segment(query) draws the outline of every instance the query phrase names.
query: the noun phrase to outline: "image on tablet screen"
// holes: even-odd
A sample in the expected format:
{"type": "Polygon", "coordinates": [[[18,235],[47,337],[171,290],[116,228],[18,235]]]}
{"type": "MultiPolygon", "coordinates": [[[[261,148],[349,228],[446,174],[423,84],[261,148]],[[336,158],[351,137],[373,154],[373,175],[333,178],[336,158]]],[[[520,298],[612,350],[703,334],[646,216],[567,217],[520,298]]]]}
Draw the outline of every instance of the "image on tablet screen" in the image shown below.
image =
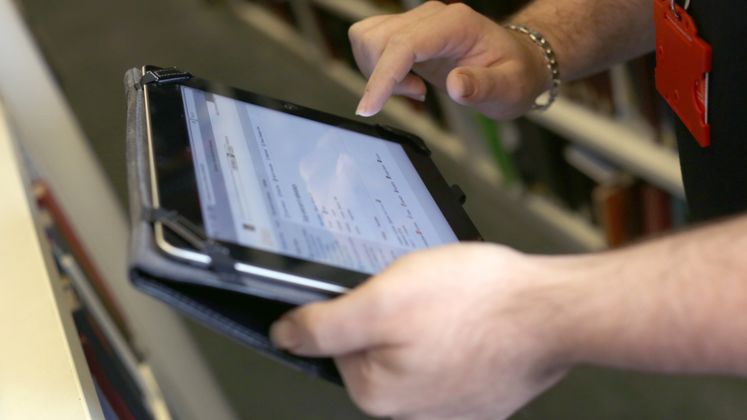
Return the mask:
{"type": "Polygon", "coordinates": [[[210,237],[240,245],[370,274],[379,272],[398,257],[415,250],[455,242],[457,238],[400,145],[395,143],[185,86],[181,86],[205,229],[210,237]]]}

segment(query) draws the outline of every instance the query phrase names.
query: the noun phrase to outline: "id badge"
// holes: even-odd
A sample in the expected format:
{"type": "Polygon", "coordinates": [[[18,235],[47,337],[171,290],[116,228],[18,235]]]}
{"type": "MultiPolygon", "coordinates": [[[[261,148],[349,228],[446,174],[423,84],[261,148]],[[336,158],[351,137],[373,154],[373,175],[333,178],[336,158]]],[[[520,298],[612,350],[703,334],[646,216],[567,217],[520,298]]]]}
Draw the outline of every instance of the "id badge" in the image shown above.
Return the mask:
{"type": "Polygon", "coordinates": [[[711,143],[711,133],[709,121],[709,86],[712,67],[712,47],[698,35],[698,31],[694,21],[687,13],[686,9],[676,4],[674,0],[654,0],[654,16],[656,28],[656,65],[655,76],[657,89],[694,137],[701,147],[708,147],[711,143]]]}

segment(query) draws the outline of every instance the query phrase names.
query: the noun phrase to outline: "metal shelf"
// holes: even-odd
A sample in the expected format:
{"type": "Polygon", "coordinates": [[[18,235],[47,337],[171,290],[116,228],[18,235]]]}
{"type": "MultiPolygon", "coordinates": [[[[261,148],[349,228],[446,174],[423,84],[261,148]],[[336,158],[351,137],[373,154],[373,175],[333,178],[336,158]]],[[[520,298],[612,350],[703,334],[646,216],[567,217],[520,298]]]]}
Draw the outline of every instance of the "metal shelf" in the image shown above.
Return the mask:
{"type": "MultiPolygon", "coordinates": [[[[181,317],[171,309],[134,289],[127,278],[127,254],[129,223],[70,108],[16,7],[14,0],[0,0],[0,49],[14,58],[0,65],[0,96],[24,154],[39,176],[48,182],[96,266],[105,273],[113,292],[120,300],[135,337],[138,351],[146,355],[159,384],[164,384],[164,395],[176,417],[184,419],[231,419],[236,417],[228,404],[181,317]]],[[[56,396],[50,401],[34,405],[27,400],[18,408],[29,411],[61,406],[64,401],[69,406],[86,404],[97,397],[92,384],[78,393],[89,390],[87,399],[44,387],[64,385],[48,373],[73,366],[63,360],[39,377],[26,375],[18,378],[34,378],[34,383],[24,388],[26,381],[16,381],[12,386],[2,383],[3,389],[17,390],[19,394],[33,389],[37,402],[40,395],[56,396]]],[[[15,324],[19,340],[6,340],[13,348],[21,345],[21,333],[36,331],[23,324],[39,318],[38,313],[30,313],[23,321],[15,324]]],[[[58,411],[55,415],[26,415],[15,418],[86,418],[82,415],[58,411]]],[[[42,344],[29,350],[47,350],[45,363],[54,361],[55,347],[42,344]]],[[[9,238],[28,238],[26,234],[14,234],[11,228],[5,236],[9,238]]],[[[44,267],[29,260],[27,267],[44,267]]],[[[19,360],[13,366],[28,368],[19,360]]],[[[17,203],[15,198],[3,196],[11,203],[17,203]]],[[[67,337],[71,342],[78,339],[76,335],[67,337]]],[[[45,310],[55,310],[51,303],[45,310]]],[[[28,353],[30,364],[34,354],[28,353]]]]}
{"type": "Polygon", "coordinates": [[[311,0],[311,2],[319,7],[324,9],[351,22],[355,22],[371,16],[388,13],[379,6],[374,5],[369,2],[358,0],[311,0]]]}
{"type": "Polygon", "coordinates": [[[27,174],[22,165],[15,137],[10,129],[11,122],[6,120],[4,107],[0,103],[0,193],[5,201],[0,208],[0,229],[3,233],[0,243],[0,262],[3,268],[3,291],[0,295],[0,306],[3,312],[0,326],[3,342],[3,362],[0,366],[0,386],[3,390],[2,412],[3,418],[58,418],[103,419],[103,415],[77,334],[53,266],[49,262],[33,217],[34,213],[27,189],[27,174]]]}
{"type": "Polygon", "coordinates": [[[528,118],[572,141],[582,145],[596,152],[625,169],[678,197],[684,198],[684,191],[678,156],[675,151],[655,143],[655,139],[611,118],[603,117],[588,109],[561,97],[548,111],[541,113],[529,113],[528,118]]]}

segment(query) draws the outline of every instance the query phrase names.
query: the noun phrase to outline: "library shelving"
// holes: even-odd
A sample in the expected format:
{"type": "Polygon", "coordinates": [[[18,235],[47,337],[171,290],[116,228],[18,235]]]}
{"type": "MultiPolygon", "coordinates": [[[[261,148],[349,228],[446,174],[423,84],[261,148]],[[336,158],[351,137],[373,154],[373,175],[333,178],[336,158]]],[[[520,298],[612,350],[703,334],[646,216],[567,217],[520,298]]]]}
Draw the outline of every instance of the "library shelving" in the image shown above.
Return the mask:
{"type": "MultiPolygon", "coordinates": [[[[12,172],[16,169],[47,181],[93,262],[103,274],[122,307],[133,336],[133,350],[151,366],[153,378],[136,366],[143,384],[156,382],[162,386],[164,400],[169,402],[169,410],[174,417],[185,419],[230,419],[236,417],[220,392],[214,374],[209,371],[186,326],[176,313],[131,288],[127,275],[128,222],[120,205],[44,58],[13,0],[0,0],[0,49],[14,58],[0,66],[0,95],[18,153],[14,152],[0,133],[0,170],[12,172]]],[[[22,198],[4,192],[3,198],[13,205],[0,205],[0,219],[4,224],[0,260],[19,265],[22,271],[5,277],[7,290],[0,294],[3,308],[4,358],[0,384],[3,390],[3,418],[105,418],[81,348],[81,343],[56,279],[51,253],[43,238],[32,231],[19,231],[29,218],[38,223],[36,212],[29,210],[6,217],[5,212],[25,204],[32,194],[28,179],[10,186],[21,190],[22,198]],[[35,252],[20,257],[25,241],[34,241],[35,252]],[[32,306],[23,306],[30,299],[38,302],[32,306]]],[[[16,178],[3,176],[2,182],[13,182],[16,178]]],[[[159,418],[167,418],[162,403],[159,418]]],[[[147,396],[152,402],[156,396],[147,396]]]]}
{"type": "Polygon", "coordinates": [[[25,187],[27,176],[18,158],[18,147],[3,106],[0,102],[0,189],[4,202],[0,209],[0,262],[3,268],[3,291],[0,295],[0,306],[4,310],[0,328],[3,344],[3,362],[0,366],[0,386],[2,390],[2,412],[4,418],[101,418],[102,414],[91,377],[86,367],[82,349],[75,339],[75,329],[70,313],[66,311],[61,289],[50,267],[51,263],[42,246],[28,193],[25,187]],[[40,404],[39,395],[45,396],[44,404],[40,404]]]}
{"type": "Polygon", "coordinates": [[[598,115],[582,106],[560,97],[548,111],[541,113],[537,112],[528,114],[529,119],[554,131],[566,138],[581,145],[585,146],[649,182],[680,198],[685,198],[679,161],[676,152],[664,146],[659,145],[645,133],[641,133],[634,128],[605,116],[598,115]]]}

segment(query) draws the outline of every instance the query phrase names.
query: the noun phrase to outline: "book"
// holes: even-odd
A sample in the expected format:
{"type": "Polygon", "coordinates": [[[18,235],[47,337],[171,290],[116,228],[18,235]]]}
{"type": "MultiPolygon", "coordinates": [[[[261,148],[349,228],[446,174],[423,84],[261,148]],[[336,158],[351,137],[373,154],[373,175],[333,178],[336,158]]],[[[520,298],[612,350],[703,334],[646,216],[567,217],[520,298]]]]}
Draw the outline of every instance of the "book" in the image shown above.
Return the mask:
{"type": "Polygon", "coordinates": [[[641,191],[643,211],[643,231],[646,236],[656,235],[672,230],[672,222],[671,199],[669,194],[656,187],[647,184],[641,187],[641,191]]]}
{"type": "Polygon", "coordinates": [[[549,130],[532,123],[523,117],[515,122],[520,134],[520,140],[516,149],[512,154],[513,161],[524,185],[529,191],[544,196],[557,203],[570,203],[570,189],[567,181],[569,174],[569,167],[563,156],[563,151],[568,142],[549,130]]]}
{"type": "Polygon", "coordinates": [[[116,356],[101,330],[85,307],[81,306],[73,312],[73,317],[83,348],[87,363],[96,382],[100,387],[112,409],[120,419],[138,419],[147,420],[153,418],[145,402],[144,396],[135,379],[129,373],[121,361],[116,356]]]}
{"type": "MultiPolygon", "coordinates": [[[[112,296],[105,286],[102,278],[90,277],[98,274],[93,265],[83,267],[87,255],[52,194],[43,182],[34,182],[33,191],[39,205],[39,219],[49,241],[49,245],[62,285],[63,295],[72,314],[88,366],[97,389],[106,418],[121,419],[152,419],[153,405],[162,403],[160,392],[151,382],[147,387],[141,377],[140,370],[143,365],[141,359],[133,350],[124,330],[112,311],[112,296]],[[81,256],[85,259],[81,262],[76,256],[81,256]]],[[[168,411],[160,410],[160,418],[169,418],[168,411]]]]}
{"type": "Polygon", "coordinates": [[[600,185],[615,185],[626,176],[618,167],[594,153],[580,146],[574,144],[566,147],[564,151],[564,158],[571,168],[569,179],[572,199],[571,208],[585,217],[596,225],[602,225],[599,212],[595,208],[595,204],[593,200],[593,191],[600,185]]]}
{"type": "Polygon", "coordinates": [[[628,244],[640,236],[639,221],[638,215],[636,210],[638,206],[634,181],[630,178],[624,178],[613,184],[596,186],[592,193],[594,207],[607,241],[608,247],[613,248],[628,244]]]}
{"type": "Polygon", "coordinates": [[[122,309],[120,305],[100,271],[93,261],[81,240],[48,185],[42,180],[37,180],[33,182],[32,188],[38,207],[49,215],[51,222],[45,229],[50,240],[71,253],[77,261],[99,297],[124,337],[130,341],[131,333],[122,309]]]}
{"type": "Polygon", "coordinates": [[[605,71],[582,79],[561,84],[560,91],[564,97],[585,106],[601,115],[608,117],[614,117],[616,112],[616,104],[615,97],[613,93],[613,80],[611,71],[605,71]]]}

